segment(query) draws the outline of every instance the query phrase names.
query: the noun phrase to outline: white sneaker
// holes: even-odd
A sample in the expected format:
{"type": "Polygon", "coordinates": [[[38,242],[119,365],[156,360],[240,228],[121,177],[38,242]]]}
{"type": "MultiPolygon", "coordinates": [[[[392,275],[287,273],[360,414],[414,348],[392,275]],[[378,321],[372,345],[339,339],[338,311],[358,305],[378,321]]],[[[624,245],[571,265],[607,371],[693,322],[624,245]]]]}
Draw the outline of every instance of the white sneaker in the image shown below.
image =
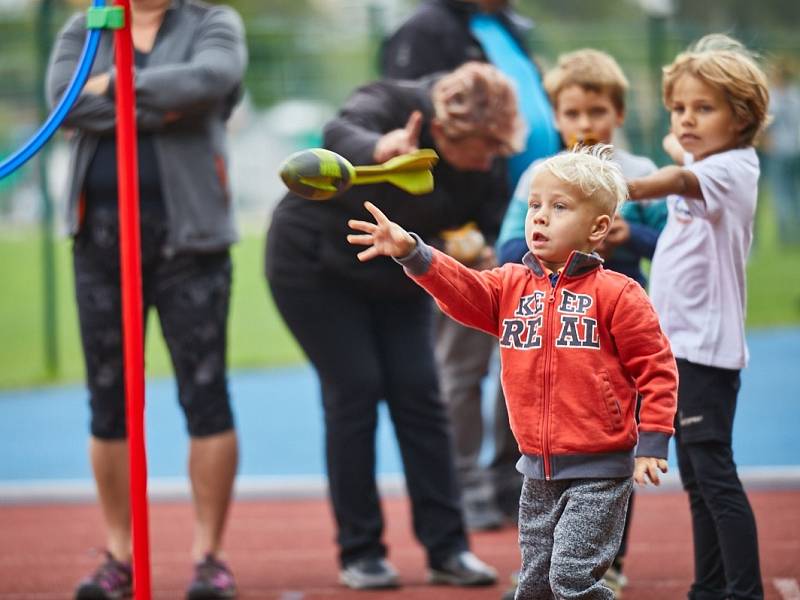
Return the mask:
{"type": "Polygon", "coordinates": [[[433,584],[441,584],[461,586],[478,586],[493,585],[497,580],[497,574],[494,568],[486,564],[469,551],[463,551],[451,556],[440,565],[429,569],[429,582],[433,584]]]}
{"type": "Polygon", "coordinates": [[[339,578],[341,583],[352,589],[382,589],[399,587],[399,577],[395,568],[385,558],[363,558],[347,565],[340,571],[339,578]]]}

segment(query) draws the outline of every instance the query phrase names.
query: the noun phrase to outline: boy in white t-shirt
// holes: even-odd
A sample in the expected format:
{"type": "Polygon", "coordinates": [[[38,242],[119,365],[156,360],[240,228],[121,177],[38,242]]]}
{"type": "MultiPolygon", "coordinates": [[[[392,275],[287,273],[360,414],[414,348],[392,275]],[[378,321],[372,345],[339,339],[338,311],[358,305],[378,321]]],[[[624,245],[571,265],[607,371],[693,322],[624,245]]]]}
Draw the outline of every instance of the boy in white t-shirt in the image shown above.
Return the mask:
{"type": "Polygon", "coordinates": [[[694,538],[695,579],[688,597],[695,600],[763,599],[755,518],[736,471],[732,453],[732,429],[741,370],[748,360],[744,329],[745,309],[745,266],[751,244],[760,164],[752,144],[767,120],[768,92],[766,77],[744,46],[724,35],[709,35],[664,69],[664,102],[671,114],[671,134],[665,138],[665,148],[677,164],[628,182],[631,200],[668,196],[669,220],[659,239],[651,269],[651,298],[679,365],[678,413],[675,426],[679,469],[684,487],[689,494],[694,538]]]}

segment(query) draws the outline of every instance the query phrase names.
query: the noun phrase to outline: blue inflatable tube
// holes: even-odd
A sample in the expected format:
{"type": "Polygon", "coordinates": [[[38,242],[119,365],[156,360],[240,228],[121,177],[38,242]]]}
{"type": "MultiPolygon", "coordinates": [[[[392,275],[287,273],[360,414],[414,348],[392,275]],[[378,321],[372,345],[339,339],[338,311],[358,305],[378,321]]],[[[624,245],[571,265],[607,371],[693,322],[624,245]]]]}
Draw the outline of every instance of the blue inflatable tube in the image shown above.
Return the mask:
{"type": "MultiPolygon", "coordinates": [[[[0,164],[0,179],[4,178],[19,168],[41,149],[57,130],[74,104],[87,80],[96,56],[102,29],[90,29],[75,73],[65,93],[48,118],[34,135],[18,150],[0,164]]],[[[105,7],[105,0],[93,0],[93,7],[105,7]]]]}

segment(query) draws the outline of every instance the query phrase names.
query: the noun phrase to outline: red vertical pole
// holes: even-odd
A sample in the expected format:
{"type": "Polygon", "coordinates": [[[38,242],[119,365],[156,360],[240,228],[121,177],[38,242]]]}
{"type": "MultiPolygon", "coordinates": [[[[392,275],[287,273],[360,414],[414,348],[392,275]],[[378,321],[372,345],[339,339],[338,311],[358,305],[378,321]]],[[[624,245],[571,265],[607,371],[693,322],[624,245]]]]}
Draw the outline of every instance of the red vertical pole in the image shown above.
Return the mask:
{"type": "Polygon", "coordinates": [[[147,470],[144,431],[144,364],[142,279],[141,268],[138,164],[133,75],[133,47],[131,33],[130,0],[113,0],[117,6],[122,6],[125,12],[124,27],[115,31],[116,93],[119,227],[121,270],[121,284],[127,429],[128,435],[133,557],[133,587],[135,600],[151,600],[147,489],[147,470]]]}

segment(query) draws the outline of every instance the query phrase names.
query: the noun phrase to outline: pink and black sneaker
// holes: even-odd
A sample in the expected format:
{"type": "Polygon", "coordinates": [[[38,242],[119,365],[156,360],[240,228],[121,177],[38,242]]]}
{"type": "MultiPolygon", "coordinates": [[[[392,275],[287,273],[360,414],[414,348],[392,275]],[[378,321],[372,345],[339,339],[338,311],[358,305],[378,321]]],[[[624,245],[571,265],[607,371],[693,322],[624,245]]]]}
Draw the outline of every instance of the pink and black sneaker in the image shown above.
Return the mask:
{"type": "Polygon", "coordinates": [[[194,577],[187,591],[187,600],[215,600],[235,598],[237,593],[234,578],[227,565],[212,555],[208,553],[202,562],[196,563],[194,577]]]}
{"type": "Polygon", "coordinates": [[[95,572],[80,583],[76,591],[75,600],[117,600],[131,597],[132,591],[132,573],[130,564],[116,560],[109,552],[105,551],[106,559],[95,572]]]}

